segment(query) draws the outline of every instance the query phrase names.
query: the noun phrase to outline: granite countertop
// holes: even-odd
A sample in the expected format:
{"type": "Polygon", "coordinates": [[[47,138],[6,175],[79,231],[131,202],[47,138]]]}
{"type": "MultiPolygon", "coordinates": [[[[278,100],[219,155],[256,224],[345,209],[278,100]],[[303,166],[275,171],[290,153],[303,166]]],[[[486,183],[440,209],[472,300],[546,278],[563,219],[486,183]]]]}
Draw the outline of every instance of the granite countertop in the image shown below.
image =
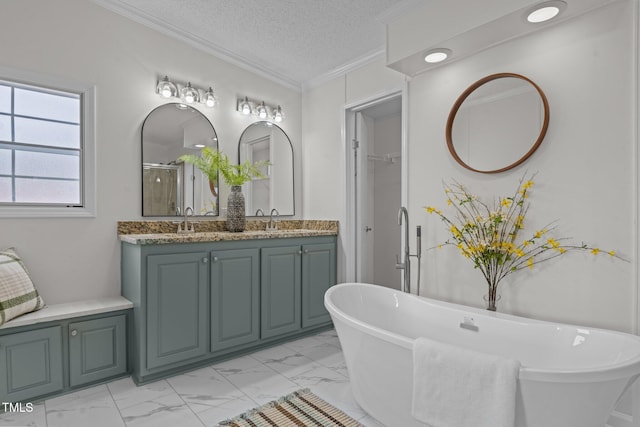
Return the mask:
{"type": "Polygon", "coordinates": [[[122,221],[118,223],[118,238],[123,242],[140,245],[161,244],[205,242],[249,240],[256,239],[287,238],[321,236],[334,236],[338,234],[338,221],[308,220],[278,220],[278,231],[264,231],[266,224],[265,220],[248,220],[246,230],[242,232],[230,232],[225,230],[225,221],[215,220],[217,221],[207,221],[195,222],[196,233],[183,233],[179,234],[175,232],[177,225],[171,221],[122,221]]]}

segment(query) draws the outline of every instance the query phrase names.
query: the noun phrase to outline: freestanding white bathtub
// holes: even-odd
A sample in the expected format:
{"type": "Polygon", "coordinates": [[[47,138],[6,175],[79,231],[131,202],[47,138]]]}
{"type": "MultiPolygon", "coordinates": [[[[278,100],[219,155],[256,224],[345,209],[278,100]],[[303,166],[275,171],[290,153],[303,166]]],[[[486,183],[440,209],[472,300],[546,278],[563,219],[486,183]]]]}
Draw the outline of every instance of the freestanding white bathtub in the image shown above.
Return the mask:
{"type": "Polygon", "coordinates": [[[413,384],[412,351],[413,340],[422,336],[454,345],[518,360],[521,364],[516,399],[516,427],[603,427],[620,396],[640,375],[640,337],[612,331],[550,323],[424,298],[376,285],[353,283],[344,283],[330,288],[325,295],[325,305],[330,313],[342,346],[355,398],[362,408],[385,425],[391,427],[425,426],[411,416],[412,388],[413,384]]]}

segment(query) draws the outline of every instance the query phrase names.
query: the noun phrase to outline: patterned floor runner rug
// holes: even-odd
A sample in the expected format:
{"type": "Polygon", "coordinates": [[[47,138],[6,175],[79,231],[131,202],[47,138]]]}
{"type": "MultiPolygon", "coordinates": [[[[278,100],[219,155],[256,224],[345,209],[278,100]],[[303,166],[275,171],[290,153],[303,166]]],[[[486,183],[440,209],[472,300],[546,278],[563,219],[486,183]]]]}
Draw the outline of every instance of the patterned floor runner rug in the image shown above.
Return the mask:
{"type": "Polygon", "coordinates": [[[329,427],[365,427],[344,413],[313,394],[309,389],[303,389],[269,403],[259,408],[252,409],[237,417],[221,422],[218,426],[243,427],[304,427],[308,426],[329,427]]]}

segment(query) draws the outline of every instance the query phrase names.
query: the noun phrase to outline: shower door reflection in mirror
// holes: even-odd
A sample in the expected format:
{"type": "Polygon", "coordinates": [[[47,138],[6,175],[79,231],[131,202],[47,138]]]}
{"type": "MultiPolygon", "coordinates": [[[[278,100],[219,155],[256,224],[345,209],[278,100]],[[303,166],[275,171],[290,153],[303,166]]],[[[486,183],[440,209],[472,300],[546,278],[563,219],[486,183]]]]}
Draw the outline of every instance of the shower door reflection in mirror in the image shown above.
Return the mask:
{"type": "Polygon", "coordinates": [[[247,161],[253,163],[264,160],[270,163],[262,169],[264,178],[255,178],[244,185],[243,192],[245,197],[246,215],[251,216],[256,215],[259,209],[268,216],[272,209],[276,209],[280,215],[294,215],[294,175],[293,148],[288,135],[278,126],[268,121],[261,121],[252,124],[246,128],[241,136],[238,149],[240,163],[247,161]]]}
{"type": "Polygon", "coordinates": [[[182,165],[165,165],[161,164],[143,163],[143,212],[150,215],[165,216],[171,216],[176,215],[180,208],[182,200],[182,165]]]}
{"type": "Polygon", "coordinates": [[[197,155],[203,147],[208,146],[218,149],[217,134],[210,121],[198,110],[181,103],[169,103],[154,109],[146,118],[142,127],[142,212],[143,216],[180,216],[187,207],[191,207],[195,215],[218,215],[218,182],[209,183],[209,179],[191,164],[186,164],[177,159],[182,155],[187,154],[197,155]]]}

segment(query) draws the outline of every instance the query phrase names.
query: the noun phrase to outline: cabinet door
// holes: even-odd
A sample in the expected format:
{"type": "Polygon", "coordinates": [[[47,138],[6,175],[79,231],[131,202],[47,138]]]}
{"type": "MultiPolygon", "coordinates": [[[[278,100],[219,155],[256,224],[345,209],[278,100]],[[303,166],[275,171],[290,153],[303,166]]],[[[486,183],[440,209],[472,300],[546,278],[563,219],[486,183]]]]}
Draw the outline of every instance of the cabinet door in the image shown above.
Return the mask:
{"type": "Polygon", "coordinates": [[[290,246],[286,247],[261,248],[261,338],[265,339],[282,334],[299,330],[301,326],[300,319],[301,314],[300,299],[301,268],[300,255],[301,251],[300,246],[290,246]]]}
{"type": "Polygon", "coordinates": [[[329,323],[331,319],[324,305],[324,294],[336,281],[336,252],[335,245],[330,243],[325,243],[321,244],[313,244],[303,245],[302,266],[302,327],[309,327],[329,323]]]}
{"type": "Polygon", "coordinates": [[[115,316],[69,324],[69,359],[70,385],[75,386],[109,378],[126,372],[126,315],[115,316]]]}
{"type": "Polygon", "coordinates": [[[63,389],[62,344],[62,330],[60,326],[47,328],[8,335],[0,337],[0,402],[16,402],[55,392],[63,389]]]}
{"type": "Polygon", "coordinates": [[[259,340],[259,261],[259,250],[255,248],[212,252],[211,257],[211,351],[216,352],[239,345],[253,342],[259,340]]]}
{"type": "Polygon", "coordinates": [[[147,368],[151,369],[172,363],[176,363],[207,354],[208,324],[208,287],[209,253],[193,253],[158,255],[150,255],[147,259],[147,368]]]}

